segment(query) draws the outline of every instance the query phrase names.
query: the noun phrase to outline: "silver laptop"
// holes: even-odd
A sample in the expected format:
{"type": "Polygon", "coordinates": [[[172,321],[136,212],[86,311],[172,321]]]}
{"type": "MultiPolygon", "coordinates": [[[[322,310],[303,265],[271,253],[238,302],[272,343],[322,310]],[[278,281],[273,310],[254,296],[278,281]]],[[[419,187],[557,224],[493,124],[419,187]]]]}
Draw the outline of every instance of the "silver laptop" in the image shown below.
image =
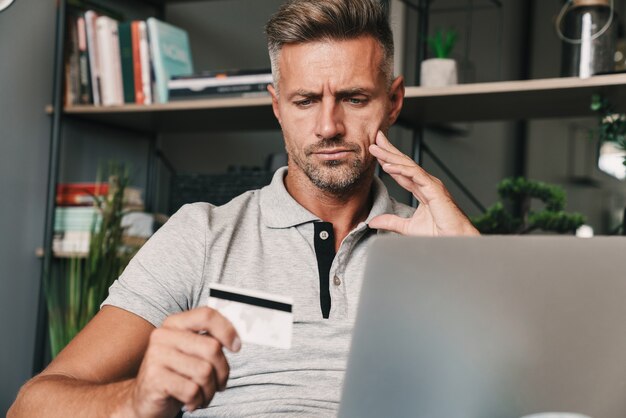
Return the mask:
{"type": "Polygon", "coordinates": [[[570,413],[562,416],[585,416],[593,418],[626,418],[626,237],[583,238],[534,236],[530,237],[426,238],[383,238],[374,243],[370,251],[339,413],[340,417],[489,418],[515,418],[551,412],[570,413]]]}

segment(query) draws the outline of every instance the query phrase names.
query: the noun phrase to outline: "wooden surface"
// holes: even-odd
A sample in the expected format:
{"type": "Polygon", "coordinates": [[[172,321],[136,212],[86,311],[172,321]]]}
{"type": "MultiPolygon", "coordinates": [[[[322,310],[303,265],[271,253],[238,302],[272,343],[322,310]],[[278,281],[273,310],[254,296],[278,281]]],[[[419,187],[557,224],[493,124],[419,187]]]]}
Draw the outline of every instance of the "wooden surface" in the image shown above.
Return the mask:
{"type": "MultiPolygon", "coordinates": [[[[615,106],[617,111],[626,112],[626,73],[593,77],[588,79],[564,78],[468,84],[439,88],[407,87],[404,106],[399,122],[410,127],[437,123],[572,117],[593,116],[590,106],[592,94],[603,94],[615,106]]],[[[272,112],[270,96],[245,98],[237,97],[175,102],[155,105],[131,105],[104,107],[86,106],[74,106],[65,109],[65,115],[144,132],[225,131],[279,129],[272,112]]]]}
{"type": "Polygon", "coordinates": [[[271,106],[271,98],[267,96],[250,98],[234,97],[205,100],[181,101],[150,105],[96,106],[89,105],[68,107],[64,110],[66,114],[91,121],[109,124],[115,126],[146,132],[174,132],[197,131],[216,132],[225,131],[279,129],[279,125],[273,114],[271,106]]]}
{"type": "Polygon", "coordinates": [[[561,78],[457,85],[443,88],[431,88],[407,87],[405,105],[401,117],[404,123],[408,124],[502,120],[545,118],[560,118],[590,116],[594,114],[590,108],[592,95],[598,93],[604,95],[619,111],[626,112],[626,74],[616,74],[592,77],[587,79],[573,78],[561,78]]]}

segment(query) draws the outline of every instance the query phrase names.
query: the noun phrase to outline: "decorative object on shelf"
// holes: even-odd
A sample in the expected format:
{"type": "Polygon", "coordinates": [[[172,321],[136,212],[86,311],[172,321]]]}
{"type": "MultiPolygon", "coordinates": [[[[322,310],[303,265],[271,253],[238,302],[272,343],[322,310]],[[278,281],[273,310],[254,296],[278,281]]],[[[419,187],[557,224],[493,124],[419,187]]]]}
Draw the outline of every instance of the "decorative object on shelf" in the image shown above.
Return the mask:
{"type": "Polygon", "coordinates": [[[568,213],[564,211],[566,196],[565,192],[561,187],[519,177],[503,179],[498,186],[498,194],[503,202],[498,202],[490,208],[481,216],[476,217],[471,220],[479,231],[484,234],[527,234],[535,230],[553,231],[559,233],[574,233],[579,227],[585,223],[585,217],[578,213],[568,213]],[[531,207],[532,199],[538,199],[546,205],[542,211],[533,211],[531,207]]]}
{"type": "Polygon", "coordinates": [[[432,53],[436,57],[424,60],[421,64],[421,76],[420,85],[426,87],[439,87],[458,84],[458,79],[457,62],[449,57],[456,43],[457,37],[457,32],[453,29],[446,31],[439,29],[434,36],[428,38],[428,43],[432,53]]]}
{"type": "Polygon", "coordinates": [[[59,260],[58,270],[44,279],[44,284],[48,310],[50,342],[52,355],[56,356],[98,311],[101,302],[105,299],[109,287],[122,271],[138,249],[138,245],[126,245],[123,241],[123,231],[122,218],[126,213],[124,196],[129,180],[128,170],[121,165],[112,163],[109,167],[108,195],[104,196],[94,195],[94,205],[100,214],[98,223],[94,222],[87,256],[82,258],[77,256],[59,260]]]}
{"type": "Polygon", "coordinates": [[[617,113],[613,110],[613,106],[606,99],[599,95],[593,95],[592,100],[591,109],[597,113],[599,117],[597,135],[599,143],[598,168],[605,173],[620,180],[626,180],[626,115],[617,113]]]}
{"type": "Polygon", "coordinates": [[[615,17],[614,0],[567,0],[559,13],[555,23],[556,33],[563,42],[562,59],[562,76],[575,76],[586,78],[599,73],[605,73],[614,71],[614,58],[617,33],[617,25],[615,17]]]}
{"type": "Polygon", "coordinates": [[[617,40],[616,47],[616,51],[614,57],[615,66],[614,69],[617,72],[622,72],[626,71],[626,38],[622,38],[617,40]]]}

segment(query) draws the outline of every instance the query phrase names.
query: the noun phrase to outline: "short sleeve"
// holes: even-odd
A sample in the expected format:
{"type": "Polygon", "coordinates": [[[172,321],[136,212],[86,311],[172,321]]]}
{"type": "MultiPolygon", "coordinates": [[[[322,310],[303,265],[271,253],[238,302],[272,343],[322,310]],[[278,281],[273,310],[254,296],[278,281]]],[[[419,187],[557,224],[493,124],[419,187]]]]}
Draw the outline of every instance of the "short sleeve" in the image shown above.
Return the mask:
{"type": "Polygon", "coordinates": [[[109,295],[101,306],[108,305],[115,306],[138,315],[151,323],[156,327],[160,326],[167,316],[189,309],[192,301],[202,279],[206,257],[206,237],[210,213],[212,206],[207,203],[194,203],[183,207],[166,222],[144,245],[130,262],[119,278],[109,287],[109,295]]]}

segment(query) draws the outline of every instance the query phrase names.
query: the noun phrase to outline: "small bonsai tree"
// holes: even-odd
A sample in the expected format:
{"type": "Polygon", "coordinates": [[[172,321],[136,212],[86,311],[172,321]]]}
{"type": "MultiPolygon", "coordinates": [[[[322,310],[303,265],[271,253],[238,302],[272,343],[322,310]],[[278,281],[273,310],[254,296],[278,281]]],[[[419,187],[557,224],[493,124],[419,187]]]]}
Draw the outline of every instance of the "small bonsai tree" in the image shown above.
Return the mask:
{"type": "Polygon", "coordinates": [[[452,51],[456,43],[457,37],[457,31],[453,29],[445,31],[438,29],[433,36],[428,36],[428,44],[432,53],[433,53],[436,58],[444,59],[449,58],[452,51]]]}
{"type": "Polygon", "coordinates": [[[559,233],[572,233],[585,222],[585,217],[578,213],[564,213],[565,199],[565,193],[563,189],[557,186],[548,184],[519,177],[520,178],[508,178],[501,181],[498,186],[498,194],[503,202],[499,202],[490,208],[481,216],[473,218],[472,221],[478,230],[484,234],[526,234],[536,230],[552,231],[559,233]],[[532,211],[531,206],[532,199],[538,199],[544,203],[544,209],[539,211],[532,211]]]}

